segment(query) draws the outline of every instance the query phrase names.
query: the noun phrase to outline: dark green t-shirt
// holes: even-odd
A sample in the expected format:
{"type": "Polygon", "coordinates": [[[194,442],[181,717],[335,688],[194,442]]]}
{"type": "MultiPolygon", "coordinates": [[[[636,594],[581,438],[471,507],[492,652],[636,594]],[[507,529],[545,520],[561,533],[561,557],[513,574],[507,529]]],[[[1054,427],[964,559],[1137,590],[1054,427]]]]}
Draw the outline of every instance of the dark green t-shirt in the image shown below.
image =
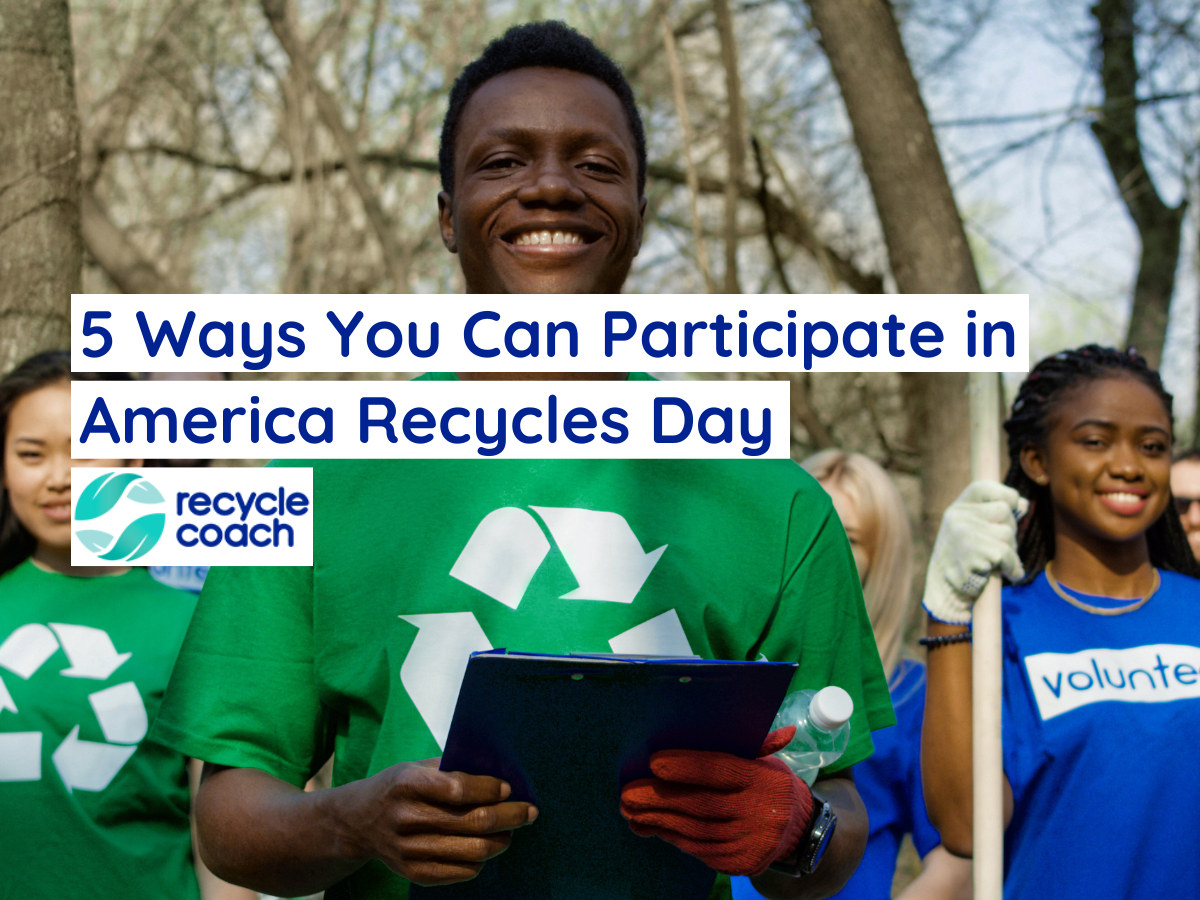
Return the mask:
{"type": "Polygon", "coordinates": [[[154,720],[196,601],[194,594],[157,584],[142,567],[119,576],[83,578],[42,571],[27,560],[0,578],[0,896],[16,898],[112,898],[116,900],[186,900],[199,897],[190,844],[188,781],[185,756],[146,737],[147,727],[154,720]]]}
{"type": "MultiPolygon", "coordinates": [[[[851,745],[835,768],[854,764],[872,753],[870,731],[895,721],[848,543],[826,493],[791,461],[493,460],[386,460],[287,462],[314,467],[314,566],[310,568],[217,568],[210,572],[154,735],[188,755],[222,765],[259,768],[299,786],[334,752],[334,784],[360,779],[398,762],[438,756],[445,736],[469,652],[499,645],[522,651],[693,652],[705,658],[800,661],[794,689],[839,684],[855,698],[851,745]]],[[[406,897],[408,884],[375,862],[329,890],[326,897],[406,897]]]]}

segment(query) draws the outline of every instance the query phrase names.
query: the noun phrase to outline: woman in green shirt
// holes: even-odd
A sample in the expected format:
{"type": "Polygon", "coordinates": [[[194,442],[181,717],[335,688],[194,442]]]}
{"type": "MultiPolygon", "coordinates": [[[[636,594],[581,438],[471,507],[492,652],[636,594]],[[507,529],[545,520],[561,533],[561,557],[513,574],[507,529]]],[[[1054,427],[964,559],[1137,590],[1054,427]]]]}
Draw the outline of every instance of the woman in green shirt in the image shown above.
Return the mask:
{"type": "Polygon", "coordinates": [[[70,362],[68,353],[56,350],[31,357],[0,382],[0,662],[0,865],[6,890],[19,897],[197,898],[199,893],[190,837],[187,758],[144,737],[155,716],[194,606],[194,595],[158,584],[141,566],[71,566],[71,466],[138,466],[142,460],[71,460],[70,440],[70,362]]]}

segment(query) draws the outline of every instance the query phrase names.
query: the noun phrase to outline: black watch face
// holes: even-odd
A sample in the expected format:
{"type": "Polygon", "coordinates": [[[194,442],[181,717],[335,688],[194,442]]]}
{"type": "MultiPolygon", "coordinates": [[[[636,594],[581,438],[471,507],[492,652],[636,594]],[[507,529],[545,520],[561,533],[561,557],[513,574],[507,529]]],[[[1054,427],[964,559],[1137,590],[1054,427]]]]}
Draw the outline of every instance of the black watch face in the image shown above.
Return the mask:
{"type": "Polygon", "coordinates": [[[810,874],[817,868],[827,848],[835,828],[837,820],[830,805],[826,802],[821,808],[808,839],[808,844],[805,862],[805,871],[810,874]]]}
{"type": "Polygon", "coordinates": [[[813,798],[819,803],[814,814],[812,824],[800,847],[788,862],[771,864],[771,870],[793,877],[799,877],[813,873],[819,864],[827,848],[837,823],[837,818],[828,802],[822,800],[818,797],[813,798]]]}

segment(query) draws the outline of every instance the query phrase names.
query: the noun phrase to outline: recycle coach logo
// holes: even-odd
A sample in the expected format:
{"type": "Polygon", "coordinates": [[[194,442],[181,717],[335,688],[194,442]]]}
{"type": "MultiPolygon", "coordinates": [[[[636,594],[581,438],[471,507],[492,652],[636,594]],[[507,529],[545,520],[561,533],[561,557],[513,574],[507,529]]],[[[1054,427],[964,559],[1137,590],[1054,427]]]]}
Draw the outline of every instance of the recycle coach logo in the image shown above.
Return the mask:
{"type": "Polygon", "coordinates": [[[133,562],[148,553],[163,535],[166,518],[165,511],[148,511],[165,502],[163,495],[141,474],[130,472],[114,472],[96,477],[85,487],[76,504],[74,516],[75,522],[93,522],[97,527],[76,530],[75,534],[85,547],[100,559],[109,562],[133,562]]]}

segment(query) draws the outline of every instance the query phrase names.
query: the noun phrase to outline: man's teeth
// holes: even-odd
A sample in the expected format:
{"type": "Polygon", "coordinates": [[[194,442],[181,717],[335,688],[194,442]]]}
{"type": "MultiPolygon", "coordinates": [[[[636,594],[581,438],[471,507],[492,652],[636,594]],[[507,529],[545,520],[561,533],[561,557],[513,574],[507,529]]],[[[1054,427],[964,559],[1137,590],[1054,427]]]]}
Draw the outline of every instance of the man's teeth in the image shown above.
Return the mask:
{"type": "Polygon", "coordinates": [[[513,241],[514,245],[522,246],[529,245],[567,244],[581,245],[585,242],[579,234],[570,232],[542,230],[529,232],[521,234],[513,241]]]}

